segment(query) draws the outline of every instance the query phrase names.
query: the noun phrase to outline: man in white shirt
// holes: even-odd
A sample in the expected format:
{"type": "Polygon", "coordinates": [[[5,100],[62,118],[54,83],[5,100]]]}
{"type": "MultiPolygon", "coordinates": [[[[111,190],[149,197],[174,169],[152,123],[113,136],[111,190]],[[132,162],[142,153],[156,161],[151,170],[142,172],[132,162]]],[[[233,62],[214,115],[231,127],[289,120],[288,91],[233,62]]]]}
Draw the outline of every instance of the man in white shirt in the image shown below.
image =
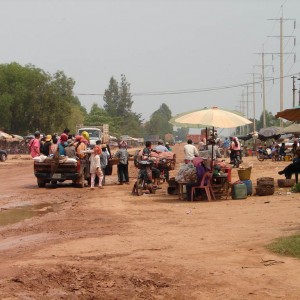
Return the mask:
{"type": "Polygon", "coordinates": [[[197,149],[193,144],[191,139],[188,139],[187,143],[184,147],[185,160],[185,164],[186,163],[190,162],[194,158],[200,155],[197,149]]]}

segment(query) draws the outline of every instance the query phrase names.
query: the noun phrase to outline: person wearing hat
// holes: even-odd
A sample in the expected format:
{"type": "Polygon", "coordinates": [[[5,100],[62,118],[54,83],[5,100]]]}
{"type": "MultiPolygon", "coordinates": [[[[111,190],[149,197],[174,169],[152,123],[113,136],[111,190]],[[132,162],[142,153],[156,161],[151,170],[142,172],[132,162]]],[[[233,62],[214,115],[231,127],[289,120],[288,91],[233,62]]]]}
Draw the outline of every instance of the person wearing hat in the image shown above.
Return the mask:
{"type": "Polygon", "coordinates": [[[171,148],[169,143],[167,142],[166,141],[165,146],[168,150],[170,152],[172,152],[172,148],[171,148]]]}
{"type": "Polygon", "coordinates": [[[60,136],[60,142],[58,144],[59,155],[62,156],[66,156],[65,148],[67,145],[68,135],[66,133],[62,133],[60,136]]]}
{"type": "Polygon", "coordinates": [[[81,159],[85,157],[87,155],[83,152],[87,150],[87,147],[85,143],[84,142],[85,139],[80,135],[76,135],[75,138],[74,147],[75,145],[76,156],[81,159]]]}
{"type": "Polygon", "coordinates": [[[47,135],[45,138],[45,143],[43,144],[42,151],[41,151],[45,156],[49,156],[50,152],[50,148],[52,143],[52,137],[51,135],[47,135]]]}
{"type": "MultiPolygon", "coordinates": [[[[205,159],[204,159],[200,157],[195,157],[192,161],[195,167],[196,167],[196,171],[197,181],[186,184],[186,186],[187,200],[191,200],[191,191],[192,187],[197,186],[199,186],[205,173],[208,171],[207,164],[205,163],[205,159]]],[[[201,195],[197,195],[195,196],[199,196],[201,195]]]]}
{"type": "Polygon", "coordinates": [[[37,130],[34,134],[34,139],[30,139],[32,140],[28,143],[28,145],[30,152],[32,158],[39,156],[40,156],[40,132],[38,131],[37,130]]]}
{"type": "Polygon", "coordinates": [[[67,146],[65,148],[65,152],[67,157],[72,158],[76,158],[76,152],[73,139],[68,139],[67,142],[67,146]]]}

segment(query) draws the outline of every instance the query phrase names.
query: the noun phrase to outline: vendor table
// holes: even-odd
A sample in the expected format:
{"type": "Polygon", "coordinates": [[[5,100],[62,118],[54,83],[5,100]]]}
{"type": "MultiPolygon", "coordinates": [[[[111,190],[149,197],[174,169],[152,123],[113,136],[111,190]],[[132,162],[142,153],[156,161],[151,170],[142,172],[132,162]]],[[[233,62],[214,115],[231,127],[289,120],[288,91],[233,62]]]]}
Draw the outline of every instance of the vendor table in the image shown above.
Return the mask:
{"type": "Polygon", "coordinates": [[[190,182],[179,181],[177,182],[179,187],[178,188],[178,192],[179,200],[183,200],[184,199],[183,194],[183,187],[190,182]]]}
{"type": "Polygon", "coordinates": [[[229,191],[229,182],[228,173],[223,173],[225,174],[215,175],[213,176],[212,185],[215,195],[220,197],[225,196],[225,199],[227,199],[229,191]]]}

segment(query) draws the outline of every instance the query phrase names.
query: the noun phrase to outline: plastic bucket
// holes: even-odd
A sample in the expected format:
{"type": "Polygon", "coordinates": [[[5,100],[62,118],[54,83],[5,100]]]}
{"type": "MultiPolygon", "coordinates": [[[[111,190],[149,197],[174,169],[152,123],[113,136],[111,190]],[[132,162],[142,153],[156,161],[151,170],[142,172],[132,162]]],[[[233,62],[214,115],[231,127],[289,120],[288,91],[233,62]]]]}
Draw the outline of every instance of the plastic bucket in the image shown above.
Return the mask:
{"type": "Polygon", "coordinates": [[[252,190],[252,181],[250,180],[243,180],[242,182],[246,185],[247,191],[247,195],[252,195],[253,191],[252,190]]]}
{"type": "Polygon", "coordinates": [[[249,168],[241,168],[237,170],[238,172],[239,179],[242,181],[246,180],[250,180],[252,167],[247,167],[249,168]]]}
{"type": "Polygon", "coordinates": [[[231,195],[233,200],[244,199],[248,198],[247,197],[247,189],[246,185],[242,182],[237,182],[233,184],[231,190],[231,195]]]}

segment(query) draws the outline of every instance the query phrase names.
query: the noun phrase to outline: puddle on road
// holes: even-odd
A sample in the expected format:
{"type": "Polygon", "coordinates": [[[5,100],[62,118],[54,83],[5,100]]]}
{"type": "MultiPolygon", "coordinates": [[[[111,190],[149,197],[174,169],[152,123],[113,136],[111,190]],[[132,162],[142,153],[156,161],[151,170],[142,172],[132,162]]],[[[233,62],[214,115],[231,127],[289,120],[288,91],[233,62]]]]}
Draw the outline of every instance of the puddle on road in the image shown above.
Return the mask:
{"type": "Polygon", "coordinates": [[[11,209],[3,210],[3,208],[0,212],[0,226],[2,226],[16,223],[23,220],[33,218],[31,217],[37,216],[41,216],[47,214],[47,213],[56,211],[58,207],[57,203],[53,205],[44,203],[44,204],[35,205],[31,206],[30,205],[22,206],[11,209]]]}

